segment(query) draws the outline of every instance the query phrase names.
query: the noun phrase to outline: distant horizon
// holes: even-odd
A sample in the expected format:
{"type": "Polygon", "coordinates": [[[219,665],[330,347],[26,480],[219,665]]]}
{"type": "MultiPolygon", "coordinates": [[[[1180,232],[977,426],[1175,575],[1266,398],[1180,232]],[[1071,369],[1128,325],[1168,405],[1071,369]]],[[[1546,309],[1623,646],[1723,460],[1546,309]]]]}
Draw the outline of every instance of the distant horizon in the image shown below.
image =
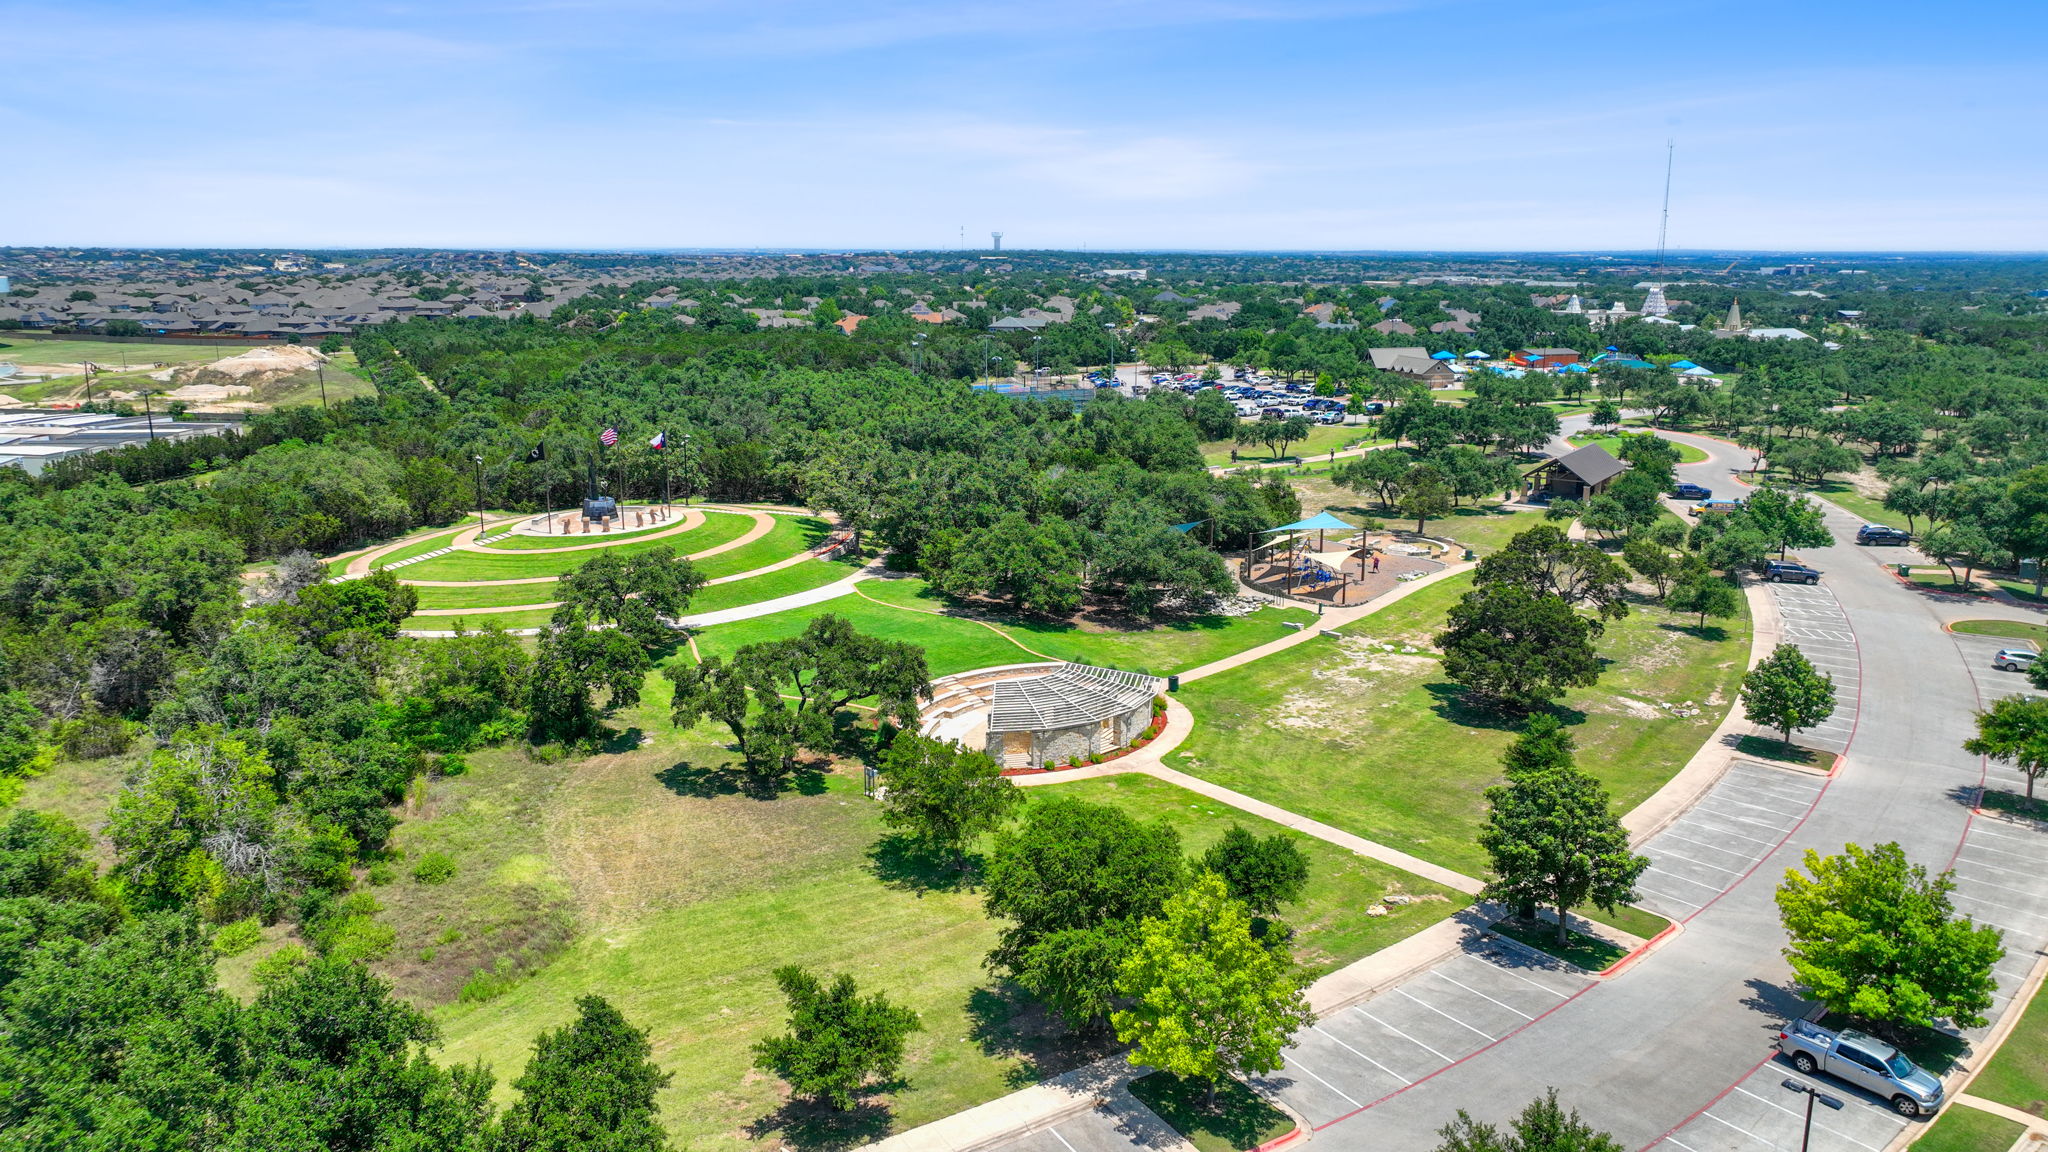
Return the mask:
{"type": "MultiPolygon", "coordinates": [[[[1656,259],[1654,249],[1545,249],[1424,247],[1420,248],[1356,249],[1196,247],[1093,248],[925,248],[901,246],[797,245],[645,246],[482,245],[385,245],[57,243],[0,243],[0,250],[131,251],[135,252],[194,251],[270,253],[489,253],[665,255],[934,255],[1021,256],[1043,254],[1078,256],[1215,255],[1421,258],[1436,257],[1501,257],[1538,259],[1595,258],[1656,259]]],[[[1667,249],[1665,259],[1710,259],[1722,257],[1817,258],[2048,257],[2048,249],[1904,249],[1733,248],[1667,249]]]]}

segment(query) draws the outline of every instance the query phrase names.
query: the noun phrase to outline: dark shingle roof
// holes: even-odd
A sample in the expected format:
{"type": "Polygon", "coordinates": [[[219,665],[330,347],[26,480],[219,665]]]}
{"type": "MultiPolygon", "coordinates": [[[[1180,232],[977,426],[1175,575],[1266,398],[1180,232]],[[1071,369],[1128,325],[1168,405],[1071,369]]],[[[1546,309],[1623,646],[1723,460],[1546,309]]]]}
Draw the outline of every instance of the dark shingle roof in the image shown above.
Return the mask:
{"type": "Polygon", "coordinates": [[[1555,465],[1570,472],[1587,485],[1598,485],[1626,470],[1627,465],[1598,444],[1588,444],[1554,460],[1555,465]]]}

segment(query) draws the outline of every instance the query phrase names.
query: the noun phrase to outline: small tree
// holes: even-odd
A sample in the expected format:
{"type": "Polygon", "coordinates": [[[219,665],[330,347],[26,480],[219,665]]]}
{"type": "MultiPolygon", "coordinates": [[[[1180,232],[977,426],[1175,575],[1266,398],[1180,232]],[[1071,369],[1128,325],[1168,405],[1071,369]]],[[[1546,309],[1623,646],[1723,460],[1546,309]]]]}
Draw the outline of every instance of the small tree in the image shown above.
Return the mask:
{"type": "Polygon", "coordinates": [[[1209,1104],[1213,1107],[1219,1078],[1234,1074],[1271,1072],[1282,1067],[1281,1050],[1296,1031],[1315,1023],[1302,992],[1304,981],[1284,947],[1271,947],[1252,936],[1248,910],[1230,898],[1221,877],[1203,873],[1185,891],[1167,902],[1158,918],[1145,921],[1137,945],[1120,969],[1116,989],[1133,1001],[1131,1009],[1111,1014],[1119,1041],[1132,1045],[1127,1061],[1207,1083],[1209,1104]]]}
{"type": "Polygon", "coordinates": [[[539,1036],[524,1074],[512,1082],[522,1098],[506,1112],[500,1146],[510,1152],[579,1152],[590,1148],[612,1152],[654,1152],[669,1145],[657,1118],[656,1092],[667,1085],[672,1076],[654,1066],[645,1032],[635,1028],[604,998],[592,995],[577,999],[577,1020],[539,1036]]]}
{"type": "Polygon", "coordinates": [[[1523,908],[1545,903],[1557,910],[1557,942],[1567,942],[1567,910],[1588,902],[1611,912],[1616,906],[1634,899],[1634,882],[1649,865],[1648,858],[1629,852],[1627,832],[1611,811],[1607,792],[1593,777],[1569,766],[1513,775],[1507,783],[1487,789],[1490,810],[1478,840],[1490,856],[1494,877],[1485,887],[1485,895],[1523,908]]]}
{"type": "Polygon", "coordinates": [[[1361,494],[1372,492],[1381,508],[1394,509],[1404,480],[1414,465],[1413,457],[1398,449],[1387,448],[1368,452],[1338,464],[1331,474],[1332,481],[1361,494]]]}
{"type": "Polygon", "coordinates": [[[1502,754],[1504,772],[1509,778],[1556,768],[1573,767],[1576,747],[1574,739],[1558,717],[1549,713],[1540,713],[1530,717],[1519,736],[1502,754]]]}
{"type": "Polygon", "coordinates": [[[1443,1140],[1435,1152],[1624,1152],[1624,1146],[1607,1133],[1595,1130],[1581,1119],[1575,1109],[1567,1113],[1558,1103],[1555,1088],[1548,1090],[1545,1097],[1534,1100],[1514,1119],[1509,1132],[1503,1133],[1491,1125],[1475,1121],[1461,1108],[1455,1121],[1438,1131],[1443,1140]]]}
{"type": "Polygon", "coordinates": [[[1780,731],[1782,743],[1790,744],[1792,732],[1820,724],[1832,715],[1836,707],[1832,677],[1815,669],[1795,645],[1780,643],[1766,659],[1745,675],[1742,686],[1745,716],[1748,720],[1780,731]]]}
{"type": "Polygon", "coordinates": [[[1447,516],[1453,509],[1453,491],[1436,470],[1426,465],[1415,465],[1404,477],[1399,488],[1398,507],[1403,516],[1415,519],[1417,534],[1424,532],[1427,520],[1447,516]]]}
{"type": "Polygon", "coordinates": [[[856,1094],[871,1077],[888,1078],[900,1067],[906,1036],[923,1028],[916,1012],[890,1003],[881,992],[862,998],[851,975],[840,974],[828,988],[800,966],[784,966],[773,973],[789,1007],[789,1030],[783,1035],[765,1039],[755,1044],[756,1067],[782,1077],[796,1094],[829,1103],[838,1110],[851,1108],[856,1094]]]}
{"type": "Polygon", "coordinates": [[[884,824],[899,828],[948,853],[961,871],[966,869],[966,847],[974,838],[997,829],[1022,801],[1022,794],[1001,772],[1000,766],[986,754],[905,731],[895,737],[881,761],[882,779],[886,786],[884,824]]]}
{"type": "Polygon", "coordinates": [[[1482,701],[1505,708],[1526,710],[1562,694],[1569,687],[1587,687],[1596,682],[1601,668],[1591,642],[1593,625],[1557,596],[1535,594],[1517,585],[1502,584],[1470,590],[1447,614],[1447,629],[1434,640],[1444,654],[1443,672],[1482,701]]]}
{"type": "Polygon", "coordinates": [[[1825,526],[1821,508],[1809,497],[1766,485],[1753,491],[1737,517],[1755,528],[1781,556],[1794,547],[1823,547],[1833,543],[1833,538],[1825,526]]]}
{"type": "Polygon", "coordinates": [[[1288,834],[1279,833],[1260,839],[1234,822],[1227,833],[1202,856],[1202,866],[1223,879],[1231,897],[1244,905],[1253,915],[1269,918],[1277,914],[1281,906],[1299,900],[1308,878],[1308,861],[1288,834]]]}
{"type": "Polygon", "coordinates": [[[1683,579],[1671,588],[1665,599],[1665,607],[1674,612],[1698,614],[1697,627],[1704,629],[1708,617],[1731,618],[1739,614],[1742,603],[1742,594],[1725,580],[1704,572],[1697,572],[1683,579]]]}
{"type": "Polygon", "coordinates": [[[625,555],[606,550],[558,579],[554,595],[559,602],[552,619],[554,626],[579,628],[594,624],[611,624],[647,647],[658,646],[673,636],[661,618],[680,616],[705,581],[686,558],[677,557],[665,543],[648,551],[625,555]]]}
{"type": "Polygon", "coordinates": [[[1996,701],[1991,710],[1976,713],[1977,735],[1963,743],[1964,751],[2014,766],[2026,779],[2026,797],[2032,802],[2037,779],[2048,770],[2048,700],[2011,695],[1996,701]]]}
{"type": "Polygon", "coordinates": [[[1991,969],[2005,954],[2000,931],[1956,916],[1949,897],[1954,887],[1952,872],[1929,878],[1923,865],[1910,865],[1898,843],[1888,843],[1871,850],[1849,843],[1840,855],[1824,857],[1809,849],[1803,858],[1808,876],[1789,869],[1775,897],[1791,944],[1784,950],[1798,983],[1829,1008],[1883,1025],[1929,1028],[1944,1018],[1964,1028],[1983,1026],[1995,985],[1991,969]]]}

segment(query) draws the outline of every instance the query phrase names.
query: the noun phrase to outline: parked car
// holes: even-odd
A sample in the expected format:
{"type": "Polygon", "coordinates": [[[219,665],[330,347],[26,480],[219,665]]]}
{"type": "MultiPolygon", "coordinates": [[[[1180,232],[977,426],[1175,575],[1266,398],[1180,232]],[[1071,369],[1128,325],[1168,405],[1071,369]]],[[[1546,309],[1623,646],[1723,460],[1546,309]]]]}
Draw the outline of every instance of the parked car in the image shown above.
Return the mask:
{"type": "Polygon", "coordinates": [[[2001,648],[1995,656],[1992,663],[1994,668],[2005,671],[2018,672],[2026,672],[2032,667],[2040,655],[2033,650],[2024,648],[2001,648]]]}
{"type": "Polygon", "coordinates": [[[1817,584],[1822,574],[1819,570],[1800,564],[1782,561],[1773,561],[1767,565],[1764,577],[1766,581],[1817,584]]]}
{"type": "Polygon", "coordinates": [[[1823,1072],[1886,1099],[1898,1113],[1912,1118],[1939,1110],[1944,1093],[1940,1080],[1902,1055],[1894,1046],[1854,1030],[1833,1031],[1811,1022],[1800,1020],[1791,1022],[1778,1034],[1777,1047],[1803,1075],[1823,1072]]]}
{"type": "Polygon", "coordinates": [[[1912,534],[1906,531],[1885,525],[1867,524],[1859,528],[1855,541],[1860,545],[1882,546],[1889,545],[1906,545],[1912,542],[1912,534]]]}
{"type": "Polygon", "coordinates": [[[1712,513],[1731,514],[1745,506],[1745,502],[1740,500],[1714,499],[1707,499],[1693,505],[1688,511],[1693,515],[1700,515],[1712,513]]]}
{"type": "Polygon", "coordinates": [[[1712,490],[1701,485],[1690,483],[1679,483],[1674,486],[1671,493],[1674,498],[1684,500],[1706,500],[1712,498],[1712,490]]]}

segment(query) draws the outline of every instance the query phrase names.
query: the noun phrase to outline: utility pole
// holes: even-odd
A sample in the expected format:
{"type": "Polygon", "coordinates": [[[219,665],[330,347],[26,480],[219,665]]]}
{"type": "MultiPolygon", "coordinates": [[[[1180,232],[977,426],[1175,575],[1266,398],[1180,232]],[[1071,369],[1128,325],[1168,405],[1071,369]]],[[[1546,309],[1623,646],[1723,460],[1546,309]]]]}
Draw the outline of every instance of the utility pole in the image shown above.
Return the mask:
{"type": "Polygon", "coordinates": [[[324,363],[316,363],[316,372],[318,376],[320,393],[323,410],[327,409],[328,403],[324,385],[324,363]]]}
{"type": "Polygon", "coordinates": [[[153,442],[155,438],[153,415],[149,404],[151,392],[144,388],[141,393],[145,408],[145,412],[149,435],[149,439],[153,442]]]}

